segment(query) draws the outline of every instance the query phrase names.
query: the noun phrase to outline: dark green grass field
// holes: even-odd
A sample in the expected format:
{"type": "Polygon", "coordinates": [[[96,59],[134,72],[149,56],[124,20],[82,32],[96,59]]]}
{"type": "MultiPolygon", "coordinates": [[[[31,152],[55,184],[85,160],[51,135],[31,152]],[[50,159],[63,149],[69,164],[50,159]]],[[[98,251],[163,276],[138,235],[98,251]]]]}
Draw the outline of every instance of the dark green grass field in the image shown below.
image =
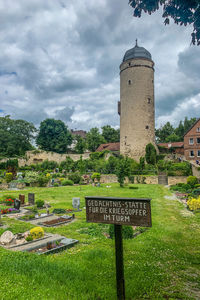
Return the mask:
{"type": "MultiPolygon", "coordinates": [[[[166,188],[156,185],[137,185],[139,190],[132,190],[127,187],[121,188],[116,184],[112,184],[110,189],[104,185],[100,188],[88,186],[79,186],[52,188],[32,188],[22,192],[26,195],[30,192],[35,192],[36,200],[41,199],[51,202],[52,208],[72,208],[72,197],[81,197],[81,209],[85,206],[84,196],[146,197],[152,198],[152,227],[133,239],[124,241],[124,260],[126,295],[126,299],[200,299],[200,215],[188,212],[183,204],[163,197],[171,194],[166,188]]],[[[45,229],[46,232],[58,233],[70,238],[78,239],[79,243],[74,247],[58,254],[46,256],[37,256],[36,254],[11,252],[0,247],[0,300],[21,299],[60,299],[107,299],[111,300],[116,298],[115,265],[114,240],[108,238],[103,234],[108,232],[108,225],[86,223],[84,208],[82,212],[76,213],[76,221],[68,225],[50,229],[45,229]]],[[[34,226],[28,223],[3,218],[3,221],[13,233],[22,232],[34,226]]],[[[5,194],[18,196],[20,191],[0,192],[0,198],[5,194]]],[[[6,229],[0,228],[0,234],[6,229]]]]}

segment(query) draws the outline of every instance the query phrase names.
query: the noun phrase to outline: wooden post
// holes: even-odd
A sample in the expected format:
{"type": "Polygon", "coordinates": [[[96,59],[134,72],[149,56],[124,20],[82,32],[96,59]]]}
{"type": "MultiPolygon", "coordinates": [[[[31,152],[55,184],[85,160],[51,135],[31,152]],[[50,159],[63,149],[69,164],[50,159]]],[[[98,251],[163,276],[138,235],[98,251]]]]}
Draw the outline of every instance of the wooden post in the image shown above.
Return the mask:
{"type": "Polygon", "coordinates": [[[115,223],[114,227],[115,235],[115,247],[116,265],[116,272],[117,290],[117,299],[120,300],[125,300],[125,290],[124,275],[123,256],[123,249],[122,230],[122,225],[116,225],[115,223]]]}

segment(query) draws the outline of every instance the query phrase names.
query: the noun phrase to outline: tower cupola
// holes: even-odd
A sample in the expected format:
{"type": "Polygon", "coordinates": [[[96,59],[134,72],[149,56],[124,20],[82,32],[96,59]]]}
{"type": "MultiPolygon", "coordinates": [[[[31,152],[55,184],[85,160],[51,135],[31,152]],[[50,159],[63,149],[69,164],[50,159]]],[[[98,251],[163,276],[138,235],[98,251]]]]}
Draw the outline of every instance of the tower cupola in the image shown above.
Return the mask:
{"type": "Polygon", "coordinates": [[[128,50],[127,50],[123,58],[123,62],[124,62],[130,59],[135,59],[139,58],[144,59],[152,60],[152,58],[150,52],[148,51],[143,47],[139,47],[137,42],[137,38],[136,40],[136,45],[132,48],[128,50]]]}

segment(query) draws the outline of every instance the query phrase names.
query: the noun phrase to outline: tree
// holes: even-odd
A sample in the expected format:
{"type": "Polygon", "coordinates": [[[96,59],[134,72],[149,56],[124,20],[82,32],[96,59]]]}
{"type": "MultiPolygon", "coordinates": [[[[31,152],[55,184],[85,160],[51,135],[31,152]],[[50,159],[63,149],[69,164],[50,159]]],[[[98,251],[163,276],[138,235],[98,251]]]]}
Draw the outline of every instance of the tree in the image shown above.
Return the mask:
{"type": "Polygon", "coordinates": [[[156,161],[156,150],[153,144],[150,143],[146,145],[146,147],[145,152],[146,150],[145,157],[146,161],[148,164],[155,165],[156,161]]]}
{"type": "Polygon", "coordinates": [[[82,154],[85,152],[86,148],[87,148],[85,139],[78,135],[76,135],[75,139],[74,139],[76,143],[75,146],[75,148],[74,148],[77,153],[82,154]]]}
{"type": "Polygon", "coordinates": [[[172,125],[171,126],[170,122],[167,122],[166,124],[159,129],[157,129],[155,130],[155,134],[158,139],[158,142],[165,142],[167,137],[172,134],[174,133],[174,129],[172,125]]]}
{"type": "Polygon", "coordinates": [[[32,141],[35,137],[36,129],[33,124],[28,122],[24,120],[17,120],[11,119],[9,115],[4,117],[0,117],[0,151],[1,155],[6,156],[24,155],[26,151],[34,149],[31,143],[32,141]]]}
{"type": "Polygon", "coordinates": [[[171,134],[167,137],[165,138],[165,142],[168,142],[166,143],[171,142],[178,142],[182,141],[182,137],[177,135],[174,133],[171,134]]]}
{"type": "Polygon", "coordinates": [[[50,119],[46,119],[40,123],[39,133],[36,139],[36,144],[43,150],[47,151],[51,151],[59,153],[66,153],[68,149],[68,146],[71,145],[72,141],[72,136],[65,123],[60,120],[50,119]]]}
{"type": "Polygon", "coordinates": [[[109,125],[107,125],[102,127],[102,135],[107,143],[119,142],[120,138],[120,133],[119,129],[116,130],[109,125]]]}
{"type": "Polygon", "coordinates": [[[126,176],[129,177],[131,172],[131,161],[133,161],[129,158],[127,157],[123,158],[125,157],[120,157],[120,158],[117,164],[116,169],[115,171],[118,179],[119,184],[120,182],[120,187],[123,187],[124,185],[124,181],[126,176]]]}
{"type": "Polygon", "coordinates": [[[193,26],[193,31],[191,35],[192,37],[192,43],[195,44],[200,45],[200,22],[199,18],[200,14],[200,0],[144,0],[129,0],[129,4],[133,7],[134,11],[133,12],[134,17],[141,17],[142,12],[150,14],[158,10],[162,5],[163,11],[162,17],[166,20],[164,20],[164,24],[166,25],[170,23],[170,18],[174,19],[175,24],[181,25],[185,25],[192,24],[193,26]]]}
{"type": "Polygon", "coordinates": [[[86,141],[88,146],[88,149],[92,152],[93,152],[97,149],[99,145],[106,142],[104,138],[100,133],[98,128],[94,127],[96,128],[91,128],[91,130],[87,133],[86,137],[86,141]]]}

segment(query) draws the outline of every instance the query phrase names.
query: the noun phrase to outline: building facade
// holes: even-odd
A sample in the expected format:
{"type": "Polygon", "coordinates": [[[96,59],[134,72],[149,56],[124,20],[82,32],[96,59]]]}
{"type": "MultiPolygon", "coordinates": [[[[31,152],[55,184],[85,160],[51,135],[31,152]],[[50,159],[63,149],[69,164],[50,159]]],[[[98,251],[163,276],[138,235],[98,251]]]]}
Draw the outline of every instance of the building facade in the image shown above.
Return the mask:
{"type": "Polygon", "coordinates": [[[137,39],[136,41],[136,45],[125,53],[123,60],[120,66],[120,101],[118,104],[118,112],[120,115],[120,154],[127,156],[139,161],[140,157],[145,156],[145,148],[148,143],[152,143],[156,148],[155,139],[155,119],[154,96],[154,63],[152,60],[151,55],[145,48],[137,46],[137,39]]]}
{"type": "Polygon", "coordinates": [[[196,160],[200,161],[200,119],[198,119],[189,130],[185,133],[184,138],[184,155],[186,160],[196,160]]]}

